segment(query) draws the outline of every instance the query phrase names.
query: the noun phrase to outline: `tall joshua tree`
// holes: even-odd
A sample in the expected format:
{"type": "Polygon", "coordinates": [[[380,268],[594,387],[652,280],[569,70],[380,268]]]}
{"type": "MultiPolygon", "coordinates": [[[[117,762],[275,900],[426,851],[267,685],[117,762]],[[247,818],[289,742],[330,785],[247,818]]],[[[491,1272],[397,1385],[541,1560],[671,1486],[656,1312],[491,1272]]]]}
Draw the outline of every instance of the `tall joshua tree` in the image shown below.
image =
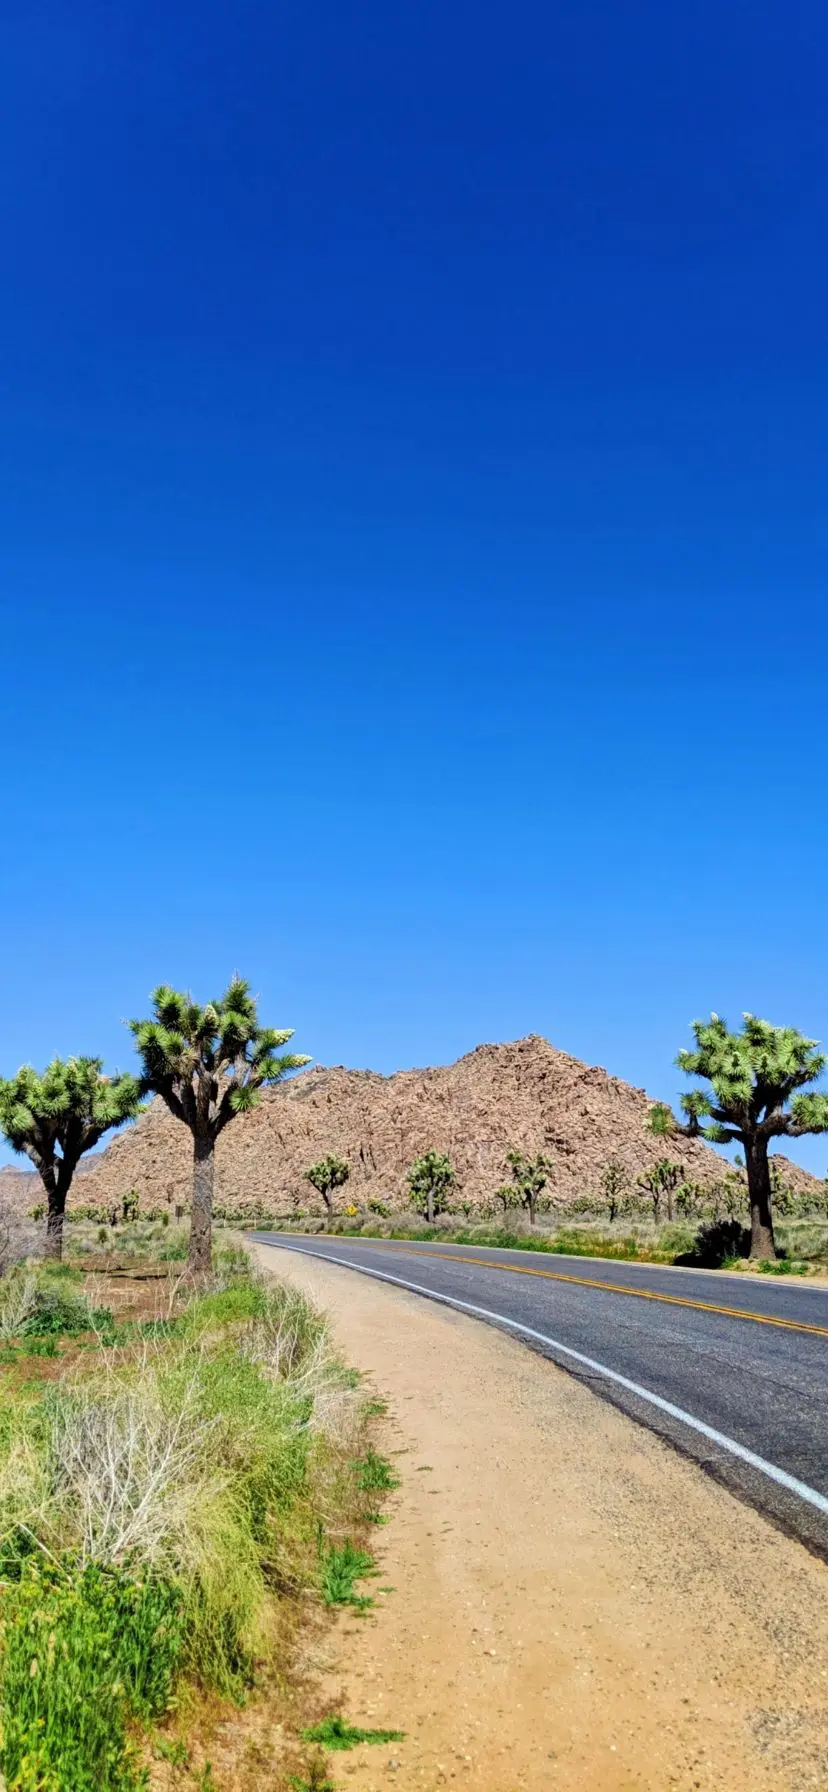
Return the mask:
{"type": "Polygon", "coordinates": [[[152,994],[153,1018],[129,1022],[143,1066],[142,1092],[160,1094],[174,1116],[188,1126],[193,1138],[194,1165],[189,1252],[190,1267],[198,1272],[210,1267],[211,1256],[215,1147],[218,1136],[236,1115],[250,1110],[259,1101],[259,1090],[311,1061],[306,1056],[279,1052],[292,1036],[292,1029],[273,1030],[259,1026],[256,1002],[246,981],[235,975],[220,998],[201,1007],[188,995],[161,984],[152,994]]]}
{"type": "Polygon", "coordinates": [[[696,1050],[680,1050],[675,1063],[687,1074],[709,1083],[711,1092],[695,1088],[680,1097],[684,1121],[679,1124],[669,1107],[658,1103],[651,1111],[650,1128],[661,1137],[677,1131],[687,1137],[702,1137],[713,1143],[739,1142],[743,1146],[751,1213],[751,1257],[764,1261],[775,1257],[771,1179],[768,1152],[771,1139],[781,1136],[795,1137],[828,1131],[828,1096],[806,1089],[820,1076],[828,1061],[817,1045],[793,1028],[780,1028],[747,1013],[740,1033],[729,1032],[725,1021],[714,1013],[708,1022],[693,1022],[696,1050]]]}
{"type": "Polygon", "coordinates": [[[0,1081],[0,1129],[14,1149],[28,1156],[40,1174],[47,1197],[46,1258],[61,1259],[66,1198],[80,1157],[94,1147],[107,1131],[135,1117],[140,1110],[140,1089],[136,1077],[125,1074],[109,1078],[102,1074],[102,1059],[81,1056],[63,1061],[56,1057],[41,1075],[28,1065],[21,1068],[14,1077],[0,1081]]]}

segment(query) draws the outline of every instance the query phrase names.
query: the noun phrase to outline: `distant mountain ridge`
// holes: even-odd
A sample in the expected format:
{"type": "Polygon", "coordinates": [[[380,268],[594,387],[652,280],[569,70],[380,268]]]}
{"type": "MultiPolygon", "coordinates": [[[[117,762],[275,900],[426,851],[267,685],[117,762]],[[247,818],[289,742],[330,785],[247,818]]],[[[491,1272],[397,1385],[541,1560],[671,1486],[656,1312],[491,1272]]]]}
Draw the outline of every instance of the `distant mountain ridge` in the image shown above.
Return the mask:
{"type": "MultiPolygon", "coordinates": [[[[724,1159],[701,1141],[653,1139],[646,1126],[651,1100],[646,1093],[532,1035],[512,1043],[480,1045],[451,1065],[381,1075],[373,1071],[315,1067],[264,1093],[259,1106],[234,1121],[218,1139],[216,1201],[221,1204],[285,1213],[296,1203],[311,1210],[320,1204],[304,1173],[320,1156],[332,1151],[348,1160],[352,1175],[339,1203],[381,1200],[392,1206],[406,1205],[405,1173],[413,1158],[431,1147],[449,1154],[457,1172],[457,1196],[476,1204],[490,1197],[506,1177],[505,1154],[510,1148],[546,1153],[552,1161],[548,1192],[561,1204],[595,1191],[606,1163],[617,1157],[633,1179],[665,1153],[682,1163],[688,1178],[709,1185],[724,1173],[724,1159]]],[[[105,1203],[135,1189],[143,1206],[189,1205],[192,1153],[190,1135],[156,1099],[137,1123],[116,1136],[105,1150],[83,1161],[73,1188],[70,1205],[105,1203]]],[[[33,1172],[0,1169],[0,1195],[18,1208],[40,1200],[40,1181],[33,1172]]],[[[801,1192],[813,1188],[816,1178],[780,1157],[784,1179],[801,1192]]]]}

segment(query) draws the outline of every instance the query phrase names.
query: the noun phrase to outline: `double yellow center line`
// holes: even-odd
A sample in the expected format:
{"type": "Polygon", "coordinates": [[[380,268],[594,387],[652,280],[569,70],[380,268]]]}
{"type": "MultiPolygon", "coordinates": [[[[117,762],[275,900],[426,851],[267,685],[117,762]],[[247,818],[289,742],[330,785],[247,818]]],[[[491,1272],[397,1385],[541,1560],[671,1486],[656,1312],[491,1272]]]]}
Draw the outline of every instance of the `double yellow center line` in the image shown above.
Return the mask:
{"type": "Polygon", "coordinates": [[[393,1240],[354,1239],[350,1242],[428,1259],[437,1258],[444,1261],[472,1265],[502,1272],[561,1282],[645,1300],[708,1312],[740,1320],[828,1338],[828,1328],[782,1317],[755,1313],[741,1308],[609,1282],[600,1279],[453,1253],[433,1250],[425,1250],[393,1240]]]}

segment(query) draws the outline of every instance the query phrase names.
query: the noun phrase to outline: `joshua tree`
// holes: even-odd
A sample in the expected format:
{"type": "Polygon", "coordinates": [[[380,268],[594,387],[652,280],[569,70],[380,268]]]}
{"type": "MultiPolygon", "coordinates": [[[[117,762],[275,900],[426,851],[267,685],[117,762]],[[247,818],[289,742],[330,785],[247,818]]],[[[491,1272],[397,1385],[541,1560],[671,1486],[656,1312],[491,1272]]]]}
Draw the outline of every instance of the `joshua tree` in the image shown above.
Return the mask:
{"type": "Polygon", "coordinates": [[[455,1173],[449,1157],[432,1149],[413,1162],[409,1169],[407,1178],[410,1192],[411,1204],[431,1225],[436,1215],[444,1211],[448,1205],[448,1198],[455,1181],[455,1173]]]}
{"type": "Polygon", "coordinates": [[[530,1225],[534,1225],[538,1197],[546,1185],[548,1174],[552,1167],[551,1160],[540,1154],[531,1159],[515,1149],[507,1153],[506,1162],[511,1172],[513,1185],[517,1195],[518,1203],[528,1209],[530,1225]]]}
{"type": "Polygon", "coordinates": [[[608,1210],[609,1222],[613,1223],[618,1216],[628,1184],[628,1177],[624,1166],[617,1160],[613,1159],[607,1164],[600,1177],[600,1187],[603,1198],[608,1210]]]}
{"type": "Polygon", "coordinates": [[[349,1180],[350,1170],[346,1161],[334,1155],[329,1154],[308,1169],[305,1173],[308,1180],[322,1196],[329,1216],[333,1216],[333,1192],[344,1185],[349,1180]]]}
{"type": "Polygon", "coordinates": [[[287,1073],[310,1062],[306,1056],[278,1052],[292,1036],[292,1029],[274,1030],[259,1027],[256,1002],[245,979],[235,976],[220,999],[200,1007],[187,995],[162,984],[151,994],[154,1018],[129,1022],[143,1065],[142,1092],[159,1094],[177,1119],[187,1125],[193,1136],[194,1166],[189,1253],[190,1268],[197,1272],[211,1267],[212,1214],[216,1139],[233,1118],[257,1104],[261,1087],[281,1080],[287,1073]]]}
{"type": "Polygon", "coordinates": [[[0,1129],[14,1149],[28,1156],[40,1174],[47,1196],[46,1257],[61,1259],[66,1198],[80,1157],[94,1147],[107,1131],[135,1117],[140,1110],[139,1081],[131,1075],[103,1076],[101,1059],[81,1057],[66,1060],[54,1059],[41,1075],[29,1066],[22,1067],[12,1079],[0,1080],[0,1129]]]}
{"type": "Polygon", "coordinates": [[[678,1212],[686,1219],[690,1219],[701,1210],[704,1197],[704,1191],[700,1183],[690,1180],[683,1180],[675,1191],[675,1204],[678,1212]]]}
{"type": "MultiPolygon", "coordinates": [[[[744,1217],[748,1209],[747,1188],[744,1176],[738,1170],[728,1169],[716,1185],[716,1199],[717,1209],[722,1208],[729,1219],[734,1219],[740,1216],[744,1217]]],[[[775,1192],[772,1184],[772,1194],[775,1192]]]]}
{"type": "Polygon", "coordinates": [[[793,1028],[780,1028],[747,1013],[740,1033],[730,1033],[724,1020],[713,1013],[709,1022],[693,1022],[696,1050],[680,1050],[676,1062],[682,1071],[710,1083],[711,1093],[696,1088],[680,1097],[684,1120],[680,1124],[666,1104],[657,1104],[651,1111],[651,1128],[660,1137],[676,1132],[688,1137],[702,1137],[717,1145],[737,1142],[743,1146],[751,1213],[751,1258],[765,1260],[775,1258],[771,1181],[768,1150],[771,1139],[781,1136],[800,1136],[828,1131],[828,1096],[806,1090],[824,1070],[827,1058],[817,1049],[817,1044],[793,1028]]]}
{"type": "Polygon", "coordinates": [[[673,1221],[673,1192],[681,1180],[682,1166],[663,1157],[638,1177],[639,1186],[648,1191],[652,1200],[654,1224],[658,1225],[660,1217],[660,1207],[662,1196],[666,1196],[668,1220],[673,1221]]]}

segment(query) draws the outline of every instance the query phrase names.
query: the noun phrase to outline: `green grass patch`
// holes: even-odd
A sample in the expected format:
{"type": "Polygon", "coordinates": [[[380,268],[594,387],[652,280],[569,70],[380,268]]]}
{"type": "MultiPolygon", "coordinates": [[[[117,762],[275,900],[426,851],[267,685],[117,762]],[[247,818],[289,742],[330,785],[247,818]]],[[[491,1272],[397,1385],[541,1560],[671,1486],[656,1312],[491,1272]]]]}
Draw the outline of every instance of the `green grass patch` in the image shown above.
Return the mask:
{"type": "Polygon", "coordinates": [[[372,1555],[356,1546],[348,1539],[341,1545],[329,1545],[323,1550],[322,1563],[321,1588],[324,1601],[327,1605],[348,1605],[357,1609],[367,1609],[374,1603],[371,1597],[357,1594],[356,1583],[375,1572],[375,1563],[372,1555]]]}
{"type": "Polygon", "coordinates": [[[170,1710],[180,1678],[240,1701],[247,1696],[269,1630],[268,1601],[317,1588],[326,1603],[364,1609],[374,1602],[356,1590],[374,1560],[352,1542],[323,1547],[321,1526],[365,1524],[364,1507],[388,1487],[390,1468],[365,1440],[354,1465],[353,1412],[366,1416],[349,1377],[328,1347],[324,1318],[293,1288],[256,1280],[231,1251],[215,1271],[212,1291],[195,1295],[173,1288],[171,1317],[120,1325],[86,1302],[78,1273],[15,1272],[0,1283],[0,1355],[12,1362],[34,1352],[57,1356],[63,1337],[87,1347],[58,1378],[11,1381],[0,1404],[0,1779],[10,1792],[141,1792],[147,1781],[140,1759],[140,1733],[170,1710]]]}
{"type": "Polygon", "coordinates": [[[786,1275],[798,1275],[803,1276],[808,1274],[808,1265],[804,1262],[797,1262],[785,1257],[772,1261],[761,1261],[758,1266],[760,1273],[764,1274],[781,1276],[786,1275]]]}
{"type": "Polygon", "coordinates": [[[383,1494],[394,1490],[400,1486],[399,1478],[395,1475],[391,1464],[375,1450],[373,1446],[369,1446],[364,1456],[355,1462],[355,1469],[357,1484],[360,1490],[367,1493],[383,1494]]]}
{"type": "Polygon", "coordinates": [[[0,1657],[0,1695],[3,1713],[0,1770],[11,1792],[135,1792],[145,1783],[129,1735],[130,1720],[158,1718],[169,1710],[183,1641],[180,1592],[162,1580],[89,1565],[81,1570],[32,1556],[20,1563],[19,1577],[5,1588],[2,1603],[2,1653],[0,1657]]]}
{"type": "Polygon", "coordinates": [[[332,1751],[349,1750],[363,1744],[378,1745],[405,1740],[405,1732],[393,1730],[367,1729],[351,1725],[340,1714],[328,1717],[312,1727],[302,1732],[302,1740],[319,1744],[332,1751]]]}

